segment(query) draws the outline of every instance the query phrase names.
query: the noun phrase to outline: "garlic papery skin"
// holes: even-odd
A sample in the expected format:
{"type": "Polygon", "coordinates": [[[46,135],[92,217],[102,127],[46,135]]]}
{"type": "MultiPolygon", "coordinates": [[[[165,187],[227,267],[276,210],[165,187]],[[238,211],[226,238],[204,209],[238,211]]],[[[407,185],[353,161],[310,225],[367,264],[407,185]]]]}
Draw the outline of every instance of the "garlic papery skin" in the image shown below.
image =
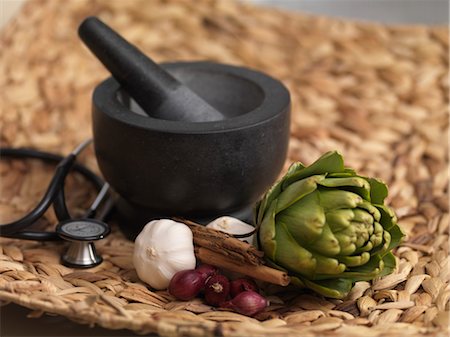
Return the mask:
{"type": "MultiPolygon", "coordinates": [[[[209,223],[206,227],[215,229],[232,235],[239,234],[246,234],[252,232],[256,228],[236,218],[228,216],[224,216],[216,219],[209,223]]],[[[248,242],[253,245],[254,243],[254,233],[251,236],[243,238],[239,238],[239,240],[248,242]]]]}
{"type": "Polygon", "coordinates": [[[168,287],[170,281],[174,274],[181,270],[194,269],[196,264],[196,260],[194,252],[193,237],[192,231],[184,224],[168,219],[162,219],[149,222],[143,229],[137,237],[135,241],[133,259],[133,263],[139,278],[151,286],[152,288],[160,290],[168,287]]]}

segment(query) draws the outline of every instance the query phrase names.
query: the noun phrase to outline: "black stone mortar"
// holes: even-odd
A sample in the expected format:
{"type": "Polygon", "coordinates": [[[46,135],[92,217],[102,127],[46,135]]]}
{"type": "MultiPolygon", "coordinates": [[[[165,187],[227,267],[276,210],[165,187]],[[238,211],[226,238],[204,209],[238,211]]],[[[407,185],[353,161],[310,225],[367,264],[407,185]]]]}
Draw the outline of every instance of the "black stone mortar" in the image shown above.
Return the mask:
{"type": "Polygon", "coordinates": [[[235,216],[246,221],[251,221],[254,204],[274,182],[279,174],[286,157],[289,138],[290,110],[290,96],[286,88],[278,81],[260,72],[245,68],[208,62],[179,62],[160,65],[168,72],[224,115],[224,120],[201,122],[174,121],[150,117],[151,112],[145,113],[120,87],[119,83],[111,77],[99,84],[93,93],[93,127],[95,151],[101,172],[119,196],[117,203],[118,218],[121,229],[132,240],[147,222],[153,219],[177,216],[204,223],[219,216],[228,215],[235,216]]]}

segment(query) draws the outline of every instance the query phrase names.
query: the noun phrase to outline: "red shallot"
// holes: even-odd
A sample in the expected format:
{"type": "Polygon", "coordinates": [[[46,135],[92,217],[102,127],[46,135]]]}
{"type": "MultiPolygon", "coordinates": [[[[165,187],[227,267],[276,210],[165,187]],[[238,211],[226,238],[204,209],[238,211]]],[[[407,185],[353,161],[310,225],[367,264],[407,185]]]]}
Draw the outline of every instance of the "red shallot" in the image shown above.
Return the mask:
{"type": "Polygon", "coordinates": [[[200,264],[196,269],[196,271],[200,273],[204,279],[204,283],[205,282],[213,275],[218,274],[218,269],[214,266],[207,264],[200,264]]]}
{"type": "Polygon", "coordinates": [[[228,279],[224,276],[219,274],[217,274],[210,277],[206,284],[204,294],[205,292],[205,301],[209,304],[214,306],[218,306],[225,302],[229,294],[230,287],[230,283],[228,279]]]}
{"type": "Polygon", "coordinates": [[[232,299],[240,293],[244,291],[252,290],[253,291],[258,292],[258,288],[256,284],[253,280],[246,278],[241,278],[231,281],[230,286],[230,292],[232,299]]]}
{"type": "Polygon", "coordinates": [[[249,316],[253,316],[264,310],[268,305],[268,301],[261,295],[253,291],[245,291],[240,293],[230,301],[224,302],[221,306],[225,308],[229,308],[241,314],[249,316]]]}
{"type": "Polygon", "coordinates": [[[170,294],[181,300],[189,300],[194,298],[197,296],[204,286],[204,280],[202,274],[194,270],[182,270],[184,271],[177,272],[172,278],[169,284],[168,290],[170,294]]]}

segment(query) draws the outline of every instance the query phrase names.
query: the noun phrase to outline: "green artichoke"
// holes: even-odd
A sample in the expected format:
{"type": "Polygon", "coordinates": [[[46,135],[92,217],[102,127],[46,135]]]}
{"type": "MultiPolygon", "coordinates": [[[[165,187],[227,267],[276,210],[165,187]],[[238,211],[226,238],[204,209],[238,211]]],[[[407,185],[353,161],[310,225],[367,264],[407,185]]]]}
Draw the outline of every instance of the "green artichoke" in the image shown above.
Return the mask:
{"type": "Polygon", "coordinates": [[[258,239],[268,264],[276,268],[287,271],[293,284],[311,289],[318,293],[331,298],[344,298],[356,281],[368,280],[391,273],[395,267],[396,261],[391,251],[394,247],[398,246],[404,234],[398,225],[394,212],[383,203],[388,193],[386,185],[378,180],[357,175],[353,169],[345,168],[342,156],[336,152],[328,152],[307,168],[300,163],[294,163],[289,169],[286,175],[270,189],[256,207],[256,223],[259,228],[258,239]]]}

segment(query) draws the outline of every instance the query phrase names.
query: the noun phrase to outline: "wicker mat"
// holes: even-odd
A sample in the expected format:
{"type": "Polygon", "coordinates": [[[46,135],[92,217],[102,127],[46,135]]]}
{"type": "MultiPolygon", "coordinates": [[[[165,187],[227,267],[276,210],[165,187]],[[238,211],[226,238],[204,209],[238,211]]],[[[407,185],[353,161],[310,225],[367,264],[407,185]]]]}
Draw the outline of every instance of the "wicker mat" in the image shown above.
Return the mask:
{"type": "MultiPolygon", "coordinates": [[[[117,230],[98,246],[106,261],[94,269],[82,271],[69,269],[58,263],[63,243],[41,243],[2,239],[0,249],[0,298],[4,303],[13,302],[35,310],[33,317],[46,312],[62,315],[81,323],[97,324],[110,329],[128,328],[140,333],[156,332],[164,336],[318,336],[447,335],[449,322],[448,181],[448,32],[446,28],[414,27],[388,27],[257,8],[227,0],[177,1],[173,0],[129,1],[35,1],[28,3],[21,12],[1,33],[1,145],[28,146],[65,153],[78,143],[91,135],[90,98],[93,87],[108,74],[81,43],[76,34],[77,25],[86,15],[97,15],[158,61],[179,60],[213,60],[256,68],[279,78],[289,87],[294,102],[288,163],[298,159],[309,164],[325,151],[336,149],[343,153],[348,164],[364,174],[380,177],[390,185],[390,201],[408,238],[396,251],[398,269],[394,274],[370,282],[359,282],[344,301],[324,299],[307,291],[267,289],[271,303],[267,311],[254,318],[210,308],[199,299],[188,302],[175,301],[166,291],[153,291],[138,281],[131,263],[132,243],[125,240],[117,230]]],[[[38,162],[2,161],[0,168],[1,179],[0,212],[2,223],[15,218],[32,207],[41,195],[51,175],[52,168],[38,162]]],[[[86,205],[93,193],[82,179],[74,176],[66,187],[72,208],[86,205]]],[[[39,226],[57,223],[54,214],[49,212],[39,226]]],[[[96,165],[92,151],[81,160],[94,169],[96,165]]]]}

